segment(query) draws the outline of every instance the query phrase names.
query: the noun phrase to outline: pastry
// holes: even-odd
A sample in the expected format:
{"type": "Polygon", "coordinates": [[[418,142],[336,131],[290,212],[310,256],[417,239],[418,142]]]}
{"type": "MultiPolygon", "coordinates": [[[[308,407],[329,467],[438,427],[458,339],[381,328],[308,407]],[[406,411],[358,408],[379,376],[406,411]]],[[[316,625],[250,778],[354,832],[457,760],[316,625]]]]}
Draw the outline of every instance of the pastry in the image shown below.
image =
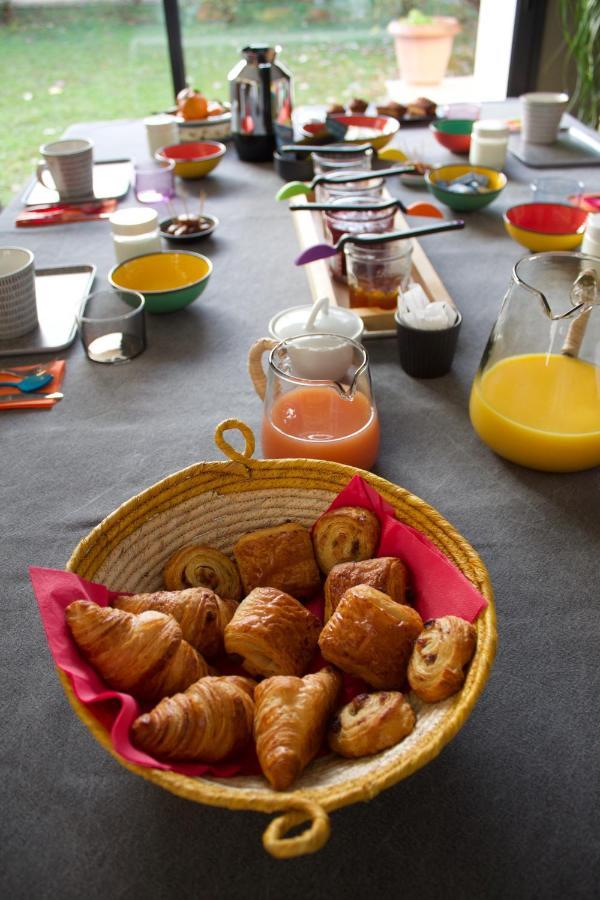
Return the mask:
{"type": "Polygon", "coordinates": [[[299,598],[308,598],[320,590],[321,584],[310,535],[307,529],[298,524],[290,523],[251,532],[239,539],[234,548],[234,553],[246,595],[256,587],[270,587],[278,589],[299,598]]]}
{"type": "Polygon", "coordinates": [[[402,693],[394,691],[358,694],[340,710],[329,728],[327,738],[330,749],[339,755],[350,758],[366,756],[395,745],[413,731],[416,721],[416,717],[410,705],[402,693]]]}
{"type": "Polygon", "coordinates": [[[408,678],[411,688],[421,700],[431,703],[445,699],[455,693],[462,687],[465,677],[464,668],[473,656],[476,643],[476,629],[472,624],[461,618],[451,615],[425,622],[422,633],[417,638],[408,667],[408,678]]]}
{"type": "Polygon", "coordinates": [[[275,790],[284,790],[288,788],[317,754],[321,745],[329,718],[334,708],[342,682],[341,675],[328,666],[316,673],[307,675],[302,678],[286,676],[271,677],[260,683],[255,690],[255,710],[254,733],[258,758],[263,772],[275,790]]]}
{"type": "Polygon", "coordinates": [[[396,603],[383,593],[367,585],[359,585],[346,591],[333,614],[324,627],[319,638],[319,646],[324,658],[346,672],[360,677],[374,688],[386,690],[397,690],[402,688],[406,677],[406,670],[413,646],[423,627],[421,618],[415,610],[408,606],[396,603]]]}
{"type": "Polygon", "coordinates": [[[378,114],[385,115],[401,120],[406,112],[406,106],[403,105],[395,101],[390,101],[384,105],[378,106],[376,108],[378,114]]]}
{"type": "Polygon", "coordinates": [[[206,659],[213,659],[223,652],[223,634],[225,626],[229,622],[237,607],[237,603],[228,599],[223,600],[209,588],[197,587],[179,591],[166,591],[117,597],[113,603],[113,607],[133,613],[139,613],[149,609],[172,615],[179,623],[184,639],[201,653],[206,659]]]}
{"type": "Polygon", "coordinates": [[[238,571],[234,562],[222,552],[209,546],[201,545],[191,545],[179,549],[168,560],[163,571],[163,580],[167,590],[182,590],[186,588],[203,586],[212,590],[220,597],[238,601],[242,598],[242,589],[238,571]]]}
{"type": "Polygon", "coordinates": [[[361,98],[353,98],[348,107],[350,112],[354,114],[364,114],[368,107],[368,101],[361,98]]]}
{"type": "Polygon", "coordinates": [[[213,677],[209,676],[194,683],[184,692],[162,700],[151,712],[142,715],[135,720],[131,729],[132,742],[147,753],[167,759],[209,762],[217,762],[244,749],[251,737],[254,711],[252,695],[255,684],[248,679],[233,676],[213,677]]]}
{"type": "Polygon", "coordinates": [[[243,668],[250,673],[266,676],[281,675],[303,675],[306,670],[315,651],[321,626],[319,620],[298,601],[287,594],[274,588],[262,587],[253,590],[239,605],[232,619],[225,628],[225,646],[227,653],[239,655],[242,659],[243,668]]]}
{"type": "Polygon", "coordinates": [[[339,563],[369,559],[375,557],[380,535],[380,525],[377,516],[371,511],[358,507],[340,507],[326,513],[317,520],[312,531],[312,539],[317,562],[322,572],[327,575],[332,568],[339,563]]]}
{"type": "Polygon", "coordinates": [[[182,637],[180,626],[171,616],[155,611],[147,611],[137,615],[110,607],[103,607],[85,600],[79,600],[70,604],[65,611],[66,622],[79,649],[102,678],[111,688],[128,693],[141,700],[156,701],[170,693],[181,691],[208,673],[207,663],[182,637]]]}
{"type": "Polygon", "coordinates": [[[403,562],[395,557],[380,557],[358,562],[341,563],[333,567],[326,578],[324,586],[325,609],[324,614],[325,622],[329,619],[346,590],[359,584],[366,584],[381,591],[387,595],[394,601],[401,604],[405,602],[407,581],[407,569],[403,562]]]}

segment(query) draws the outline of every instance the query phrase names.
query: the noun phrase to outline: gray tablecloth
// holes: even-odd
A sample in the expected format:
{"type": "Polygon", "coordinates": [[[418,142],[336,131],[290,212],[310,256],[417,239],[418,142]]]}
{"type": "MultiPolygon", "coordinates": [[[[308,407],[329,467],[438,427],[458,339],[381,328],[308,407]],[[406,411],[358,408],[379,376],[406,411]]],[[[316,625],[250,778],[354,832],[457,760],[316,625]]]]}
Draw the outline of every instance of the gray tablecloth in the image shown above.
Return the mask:
{"type": "MultiPolygon", "coordinates": [[[[266,333],[268,319],[281,308],[310,301],[304,272],[291,264],[298,248],[289,211],[272,199],[280,182],[269,165],[240,164],[232,148],[214,176],[201,183],[222,226],[201,247],[214,261],[214,274],[203,298],[181,313],[148,319],[148,351],[127,366],[109,367],[88,362],[78,341],[66,353],[65,399],[50,411],[0,412],[2,458],[2,723],[1,882],[5,897],[122,898],[363,897],[450,898],[593,897],[599,885],[598,647],[600,642],[598,572],[599,535],[598,470],[569,475],[542,474],[509,464],[491,453],[475,436],[466,413],[470,385],[520,249],[505,235],[500,214],[508,206],[527,197],[533,171],[508,158],[509,187],[491,207],[469,216],[467,229],[421,242],[465,318],[452,374],[432,381],[414,381],[400,370],[393,339],[368,344],[382,426],[382,447],[376,471],[435,505],[475,547],[488,566],[496,597],[500,646],[490,680],[469,721],[435,761],[370,802],[333,813],[331,841],[316,856],[282,863],[267,856],[259,841],[267,816],[193,805],[128,773],[100,747],[70,709],[54,671],[27,574],[28,565],[63,567],[77,542],[120,503],[167,475],[198,460],[219,458],[213,443],[214,426],[224,417],[239,416],[257,431],[262,407],[247,377],[246,356],[250,343],[266,333]]],[[[108,222],[16,231],[15,204],[0,217],[0,244],[31,247],[39,267],[94,262],[101,285],[114,259],[108,222]]],[[[98,158],[146,155],[140,123],[78,125],[70,134],[92,137],[98,158]]],[[[433,149],[426,131],[412,131],[402,141],[433,149]]],[[[572,171],[598,190],[598,170],[572,171]]],[[[422,195],[401,188],[407,202],[422,195]]],[[[436,146],[439,160],[451,158],[436,146]]]]}

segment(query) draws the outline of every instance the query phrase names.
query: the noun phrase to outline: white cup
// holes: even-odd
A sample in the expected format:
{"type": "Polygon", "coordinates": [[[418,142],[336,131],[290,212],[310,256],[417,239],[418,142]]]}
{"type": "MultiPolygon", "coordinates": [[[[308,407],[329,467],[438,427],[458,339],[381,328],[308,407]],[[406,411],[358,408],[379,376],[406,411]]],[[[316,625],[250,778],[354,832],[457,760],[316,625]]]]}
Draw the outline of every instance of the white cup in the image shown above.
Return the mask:
{"type": "Polygon", "coordinates": [[[61,200],[71,200],[88,199],[93,197],[93,145],[91,141],[84,139],[66,139],[48,143],[40,147],[40,152],[45,160],[37,165],[37,178],[40,183],[49,189],[57,191],[61,200]],[[51,182],[47,178],[46,172],[51,176],[51,182]]]}
{"type": "Polygon", "coordinates": [[[9,340],[25,334],[36,328],[38,324],[33,253],[26,248],[6,247],[0,249],[0,340],[9,340]]]}
{"type": "Polygon", "coordinates": [[[353,344],[341,335],[316,333],[303,336],[296,336],[287,349],[293,368],[293,374],[297,377],[312,380],[323,380],[338,381],[342,380],[353,360],[354,352],[353,344]]]}
{"type": "Polygon", "coordinates": [[[522,140],[527,143],[540,144],[551,144],[556,141],[562,115],[566,108],[570,97],[565,93],[539,92],[533,92],[521,95],[522,115],[522,140]]]}
{"type": "Polygon", "coordinates": [[[158,114],[144,119],[148,146],[150,157],[154,159],[156,151],[163,147],[177,144],[180,142],[177,121],[173,116],[166,114],[158,114]]]}

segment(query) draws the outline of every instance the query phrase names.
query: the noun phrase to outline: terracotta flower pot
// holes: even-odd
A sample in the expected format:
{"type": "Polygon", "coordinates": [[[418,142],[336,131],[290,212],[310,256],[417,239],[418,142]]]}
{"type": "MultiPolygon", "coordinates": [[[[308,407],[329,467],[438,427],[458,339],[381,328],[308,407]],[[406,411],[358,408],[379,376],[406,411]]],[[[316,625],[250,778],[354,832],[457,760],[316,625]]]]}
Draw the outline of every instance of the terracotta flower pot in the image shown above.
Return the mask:
{"type": "Polygon", "coordinates": [[[432,22],[425,24],[414,24],[402,19],[391,21],[388,26],[388,32],[394,37],[396,57],[401,78],[409,84],[437,84],[441,82],[445,74],[452,50],[454,37],[462,30],[457,18],[441,16],[432,17],[432,22]]]}

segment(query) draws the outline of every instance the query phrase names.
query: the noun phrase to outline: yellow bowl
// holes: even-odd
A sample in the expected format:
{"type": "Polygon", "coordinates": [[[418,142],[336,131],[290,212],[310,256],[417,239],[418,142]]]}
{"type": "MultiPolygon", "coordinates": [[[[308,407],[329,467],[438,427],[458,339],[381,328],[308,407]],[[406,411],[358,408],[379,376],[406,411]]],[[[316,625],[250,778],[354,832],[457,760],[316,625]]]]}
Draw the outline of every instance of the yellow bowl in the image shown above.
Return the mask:
{"type": "Polygon", "coordinates": [[[150,313],[167,313],[181,309],[194,301],[205,289],[212,271],[212,264],[208,258],[192,251],[170,251],[159,253],[149,254],[131,259],[114,267],[109,274],[109,282],[113,287],[139,291],[144,295],[146,302],[146,310],[150,313]]]}
{"type": "Polygon", "coordinates": [[[556,251],[566,251],[575,249],[581,244],[587,216],[586,210],[566,204],[554,203],[527,203],[514,206],[508,209],[503,217],[506,230],[511,238],[533,252],[556,251]]]}
{"type": "Polygon", "coordinates": [[[197,179],[206,175],[218,165],[226,151],[225,145],[217,141],[204,141],[200,142],[189,142],[160,148],[154,156],[159,160],[173,160],[175,164],[174,173],[179,177],[191,179],[197,179]]]}

